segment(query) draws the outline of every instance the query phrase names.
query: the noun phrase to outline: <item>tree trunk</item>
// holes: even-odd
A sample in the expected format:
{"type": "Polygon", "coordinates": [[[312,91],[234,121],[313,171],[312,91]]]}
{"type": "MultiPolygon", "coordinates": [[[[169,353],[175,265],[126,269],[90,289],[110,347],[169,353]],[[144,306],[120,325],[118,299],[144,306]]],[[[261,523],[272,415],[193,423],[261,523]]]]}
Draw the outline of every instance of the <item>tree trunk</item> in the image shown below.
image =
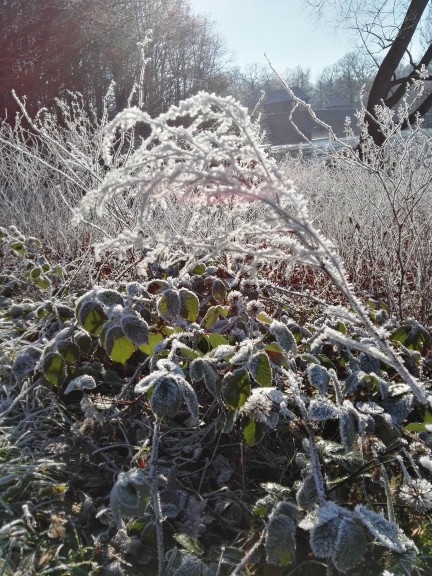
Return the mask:
{"type": "MultiPolygon", "coordinates": [[[[406,52],[425,10],[429,3],[429,0],[411,0],[403,22],[396,37],[381,64],[372,86],[367,105],[367,111],[368,133],[379,147],[383,144],[385,138],[380,129],[379,121],[374,121],[376,106],[391,102],[394,105],[395,98],[389,97],[393,85],[392,80],[403,57],[406,52]]],[[[406,91],[409,84],[408,80],[399,87],[396,92],[400,99],[406,91]]],[[[427,56],[430,60],[431,55],[429,49],[421,61],[423,61],[427,56]]],[[[360,156],[362,153],[362,143],[360,140],[359,147],[360,156]]]]}

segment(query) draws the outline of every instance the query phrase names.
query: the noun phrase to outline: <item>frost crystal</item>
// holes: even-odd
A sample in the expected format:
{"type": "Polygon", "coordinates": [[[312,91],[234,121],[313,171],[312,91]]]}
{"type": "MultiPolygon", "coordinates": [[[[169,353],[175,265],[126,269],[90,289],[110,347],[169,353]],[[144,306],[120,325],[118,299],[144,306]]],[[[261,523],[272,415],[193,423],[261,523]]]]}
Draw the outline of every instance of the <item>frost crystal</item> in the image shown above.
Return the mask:
{"type": "Polygon", "coordinates": [[[432,484],[424,479],[415,479],[410,482],[403,485],[400,490],[399,495],[400,500],[406,505],[419,513],[424,513],[432,509],[432,484]]]}
{"type": "Polygon", "coordinates": [[[241,412],[256,422],[265,423],[268,427],[273,428],[277,425],[279,414],[289,417],[293,414],[286,408],[287,398],[283,393],[275,388],[263,387],[253,389],[251,394],[241,408],[241,412]]]}

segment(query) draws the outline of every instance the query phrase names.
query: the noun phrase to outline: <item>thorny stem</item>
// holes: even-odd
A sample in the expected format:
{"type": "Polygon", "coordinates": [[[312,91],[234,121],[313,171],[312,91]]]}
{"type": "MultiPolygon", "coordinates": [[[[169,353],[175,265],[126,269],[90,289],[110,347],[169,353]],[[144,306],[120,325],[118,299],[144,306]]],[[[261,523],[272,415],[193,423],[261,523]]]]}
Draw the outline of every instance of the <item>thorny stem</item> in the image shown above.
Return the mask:
{"type": "Polygon", "coordinates": [[[258,540],[249,550],[244,556],[241,561],[236,567],[234,571],[231,574],[231,576],[240,576],[245,569],[251,558],[255,552],[259,547],[263,541],[265,536],[265,531],[263,530],[258,540]]]}
{"type": "Polygon", "coordinates": [[[307,426],[309,434],[309,441],[312,471],[317,491],[319,505],[322,506],[325,504],[326,500],[323,477],[322,474],[318,454],[316,448],[314,434],[313,430],[308,427],[307,426]]]}
{"type": "Polygon", "coordinates": [[[158,455],[158,449],[160,434],[160,429],[161,421],[159,417],[156,417],[153,430],[153,436],[151,452],[148,468],[151,475],[151,495],[155,518],[156,539],[157,543],[158,569],[158,576],[163,576],[165,567],[164,556],[163,527],[162,525],[163,521],[158,486],[157,468],[156,464],[158,455]]]}

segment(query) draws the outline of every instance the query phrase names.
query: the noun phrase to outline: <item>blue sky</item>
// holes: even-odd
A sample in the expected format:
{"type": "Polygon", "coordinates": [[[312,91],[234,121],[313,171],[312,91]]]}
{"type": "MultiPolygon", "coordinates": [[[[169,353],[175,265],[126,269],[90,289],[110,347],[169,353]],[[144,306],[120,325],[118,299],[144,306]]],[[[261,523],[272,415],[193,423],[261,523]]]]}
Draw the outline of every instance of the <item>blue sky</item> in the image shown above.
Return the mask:
{"type": "Polygon", "coordinates": [[[193,11],[208,14],[216,23],[216,29],[224,39],[227,47],[234,54],[234,63],[242,66],[251,63],[267,63],[264,57],[264,51],[278,70],[282,72],[287,68],[294,68],[298,65],[311,69],[313,74],[334,63],[347,52],[354,49],[353,39],[341,31],[335,31],[331,24],[324,21],[317,22],[313,13],[305,8],[306,0],[189,0],[193,11]]]}

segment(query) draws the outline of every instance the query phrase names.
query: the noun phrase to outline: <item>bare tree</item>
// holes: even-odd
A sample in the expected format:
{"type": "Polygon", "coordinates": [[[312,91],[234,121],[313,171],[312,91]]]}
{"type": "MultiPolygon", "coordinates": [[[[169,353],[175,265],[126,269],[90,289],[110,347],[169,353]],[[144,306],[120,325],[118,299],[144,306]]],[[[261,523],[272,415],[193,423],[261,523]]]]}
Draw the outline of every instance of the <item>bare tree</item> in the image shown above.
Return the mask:
{"type": "MultiPolygon", "coordinates": [[[[376,107],[384,104],[393,109],[406,94],[413,81],[419,78],[421,69],[430,65],[432,57],[431,27],[425,26],[430,0],[351,0],[307,0],[308,3],[321,13],[326,6],[337,10],[338,24],[343,23],[355,31],[363,46],[376,63],[377,71],[370,90],[366,110],[369,121],[368,132],[378,146],[383,144],[384,139],[376,113],[376,107]],[[406,70],[401,76],[400,70],[406,70]],[[422,50],[417,49],[422,43],[422,50]],[[420,44],[420,36],[424,40],[420,44]]],[[[414,123],[419,116],[423,116],[432,106],[432,94],[429,94],[416,106],[407,120],[407,124],[414,123]]]]}
{"type": "Polygon", "coordinates": [[[68,91],[79,91],[84,97],[84,101],[94,106],[98,113],[102,113],[104,95],[114,80],[114,112],[124,108],[134,85],[139,81],[141,55],[136,43],[142,42],[148,31],[152,30],[153,36],[147,47],[147,62],[144,81],[143,104],[151,114],[156,115],[165,110],[171,105],[201,90],[223,93],[228,85],[225,70],[228,60],[222,40],[214,31],[211,21],[205,16],[192,13],[187,0],[0,0],[0,118],[7,114],[11,120],[18,108],[12,96],[12,89],[21,97],[27,96],[27,109],[32,115],[41,107],[52,107],[56,98],[65,96],[68,91]]]}

